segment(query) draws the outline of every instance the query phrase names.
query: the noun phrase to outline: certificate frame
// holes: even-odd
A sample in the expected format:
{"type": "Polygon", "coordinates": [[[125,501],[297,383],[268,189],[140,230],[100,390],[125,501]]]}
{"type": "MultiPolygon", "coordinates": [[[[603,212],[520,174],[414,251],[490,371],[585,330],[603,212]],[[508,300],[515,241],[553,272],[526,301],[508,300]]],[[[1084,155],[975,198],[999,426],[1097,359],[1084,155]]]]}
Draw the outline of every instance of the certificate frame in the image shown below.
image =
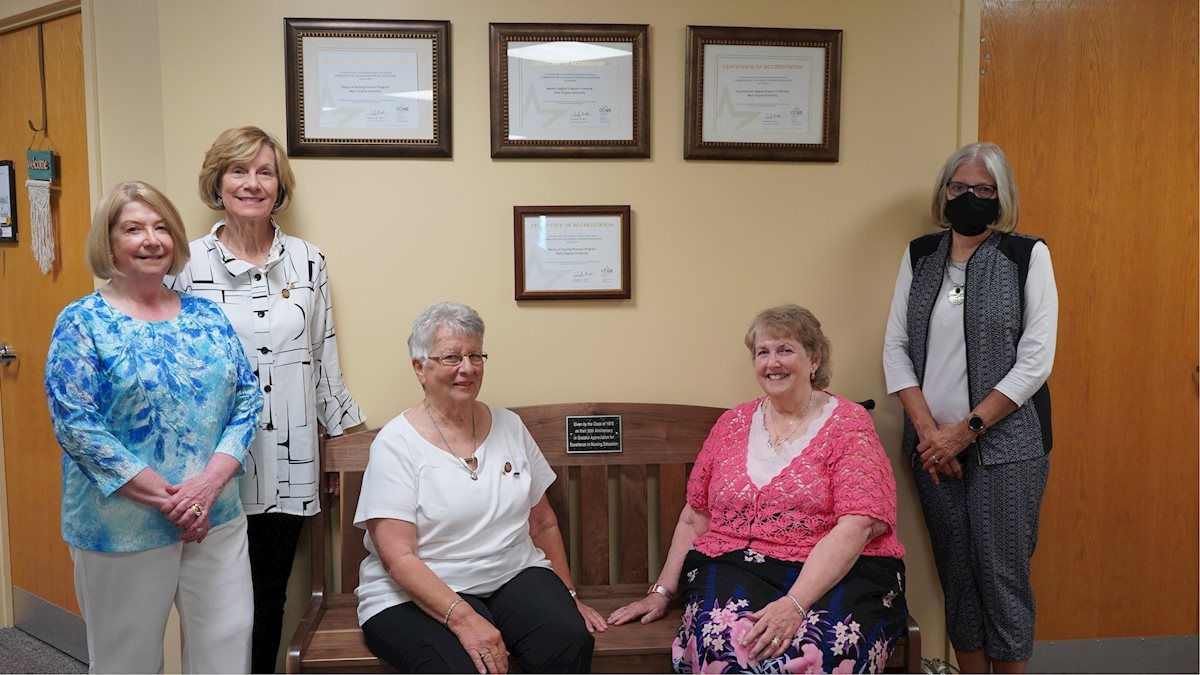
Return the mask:
{"type": "Polygon", "coordinates": [[[293,157],[451,157],[450,40],[450,21],[285,18],[286,109],[288,154],[293,157]],[[411,87],[379,94],[396,97],[395,101],[371,101],[362,91],[390,86],[411,87]],[[338,107],[323,105],[336,96],[345,96],[348,102],[365,101],[364,108],[338,107]],[[356,53],[367,70],[357,72],[342,64],[356,53]],[[382,64],[395,64],[394,70],[387,70],[382,64]]]}
{"type": "Polygon", "coordinates": [[[648,24],[578,24],[490,23],[489,28],[491,150],[492,158],[650,158],[648,24]],[[586,69],[592,65],[591,81],[570,85],[594,94],[594,100],[571,101],[578,109],[567,115],[568,109],[542,110],[543,101],[531,100],[532,110],[544,117],[541,128],[527,123],[524,105],[513,111],[510,100],[536,97],[536,88],[522,88],[529,79],[523,66],[512,73],[509,50],[514,42],[534,56],[526,57],[519,63],[543,66],[553,64],[586,69]],[[536,61],[560,43],[577,43],[583,54],[597,54],[572,61],[536,61]],[[615,54],[614,50],[628,53],[631,59],[626,69],[623,58],[609,59],[605,54],[615,54]],[[578,126],[574,120],[579,116],[582,121],[578,126]]]}
{"type": "Polygon", "coordinates": [[[842,38],[841,29],[769,28],[686,26],[685,119],[684,159],[710,160],[744,160],[834,162],[839,160],[842,38]]]}
{"type": "Polygon", "coordinates": [[[0,160],[0,243],[18,243],[18,217],[15,167],[14,160],[0,160]]]}
{"type": "Polygon", "coordinates": [[[627,205],[558,206],[513,206],[515,281],[514,300],[536,300],[631,299],[631,207],[627,205]],[[538,253],[538,241],[547,242],[549,233],[556,228],[570,228],[570,239],[558,238],[563,245],[556,250],[549,245],[543,246],[547,253],[538,253]]]}

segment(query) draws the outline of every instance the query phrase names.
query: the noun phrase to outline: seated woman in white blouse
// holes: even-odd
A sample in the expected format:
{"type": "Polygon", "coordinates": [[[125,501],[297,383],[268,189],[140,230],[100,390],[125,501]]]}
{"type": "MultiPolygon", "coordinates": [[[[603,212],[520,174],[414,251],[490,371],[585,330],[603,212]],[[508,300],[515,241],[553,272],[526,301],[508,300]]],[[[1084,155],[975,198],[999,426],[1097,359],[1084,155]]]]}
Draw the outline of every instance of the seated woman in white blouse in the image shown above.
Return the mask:
{"type": "Polygon", "coordinates": [[[556,477],[520,418],[510,411],[477,401],[487,356],[483,349],[484,322],[472,308],[456,303],[436,303],[415,318],[408,343],[413,369],[426,394],[424,400],[383,426],[372,445],[354,524],[367,530],[365,545],[369,554],[360,567],[358,615],[370,650],[400,672],[507,673],[510,650],[524,672],[589,672],[594,641],[589,631],[606,630],[606,623],[594,609],[575,598],[560,530],[544,493],[556,477]]]}

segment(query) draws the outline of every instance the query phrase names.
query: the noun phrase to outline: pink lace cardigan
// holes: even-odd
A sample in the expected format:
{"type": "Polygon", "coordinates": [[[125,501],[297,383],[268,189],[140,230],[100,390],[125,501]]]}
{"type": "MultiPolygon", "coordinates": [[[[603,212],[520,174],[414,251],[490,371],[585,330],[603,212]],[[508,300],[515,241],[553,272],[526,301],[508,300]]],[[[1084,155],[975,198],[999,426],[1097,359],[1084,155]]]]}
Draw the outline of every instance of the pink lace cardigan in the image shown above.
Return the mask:
{"type": "Polygon", "coordinates": [[[744,547],[782,560],[805,561],[815,544],[833,528],[840,516],[849,514],[866,515],[888,524],[888,531],[867,544],[862,555],[901,558],[906,551],[895,535],[896,515],[896,489],[891,465],[878,439],[872,420],[862,406],[837,396],[837,404],[831,416],[803,452],[771,482],[759,490],[746,472],[747,446],[752,416],[762,399],[747,402],[728,411],[715,424],[699,453],[688,483],[687,500],[693,509],[710,512],[709,530],[694,542],[696,550],[715,557],[744,547]]]}

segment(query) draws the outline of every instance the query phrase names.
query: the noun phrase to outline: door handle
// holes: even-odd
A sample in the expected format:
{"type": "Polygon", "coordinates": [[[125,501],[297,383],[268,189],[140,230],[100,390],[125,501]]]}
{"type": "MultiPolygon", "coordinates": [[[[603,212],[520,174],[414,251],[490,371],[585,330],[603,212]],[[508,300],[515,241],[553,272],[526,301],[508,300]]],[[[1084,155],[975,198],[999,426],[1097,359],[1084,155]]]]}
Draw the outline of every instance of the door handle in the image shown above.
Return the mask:
{"type": "Polygon", "coordinates": [[[0,343],[0,364],[7,365],[11,362],[17,360],[17,354],[8,343],[0,343]]]}

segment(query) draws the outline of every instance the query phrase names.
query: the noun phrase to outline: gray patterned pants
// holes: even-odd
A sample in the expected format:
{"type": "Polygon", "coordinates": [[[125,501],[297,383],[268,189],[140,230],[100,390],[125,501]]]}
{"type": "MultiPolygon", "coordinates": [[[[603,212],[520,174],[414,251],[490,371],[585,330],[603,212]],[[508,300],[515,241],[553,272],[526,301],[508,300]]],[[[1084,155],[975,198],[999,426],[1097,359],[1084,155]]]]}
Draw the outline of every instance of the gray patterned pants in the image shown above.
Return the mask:
{"type": "Polygon", "coordinates": [[[939,576],[945,597],[947,629],[952,644],[957,651],[983,650],[990,659],[1019,661],[1031,658],[1033,643],[1035,605],[1030,581],[1032,556],[1036,547],[1040,508],[1049,470],[1049,456],[990,466],[980,466],[976,449],[972,446],[959,456],[964,476],[961,481],[942,477],[940,486],[933,484],[927,472],[920,467],[919,459],[913,462],[913,474],[919,494],[939,576]]]}

